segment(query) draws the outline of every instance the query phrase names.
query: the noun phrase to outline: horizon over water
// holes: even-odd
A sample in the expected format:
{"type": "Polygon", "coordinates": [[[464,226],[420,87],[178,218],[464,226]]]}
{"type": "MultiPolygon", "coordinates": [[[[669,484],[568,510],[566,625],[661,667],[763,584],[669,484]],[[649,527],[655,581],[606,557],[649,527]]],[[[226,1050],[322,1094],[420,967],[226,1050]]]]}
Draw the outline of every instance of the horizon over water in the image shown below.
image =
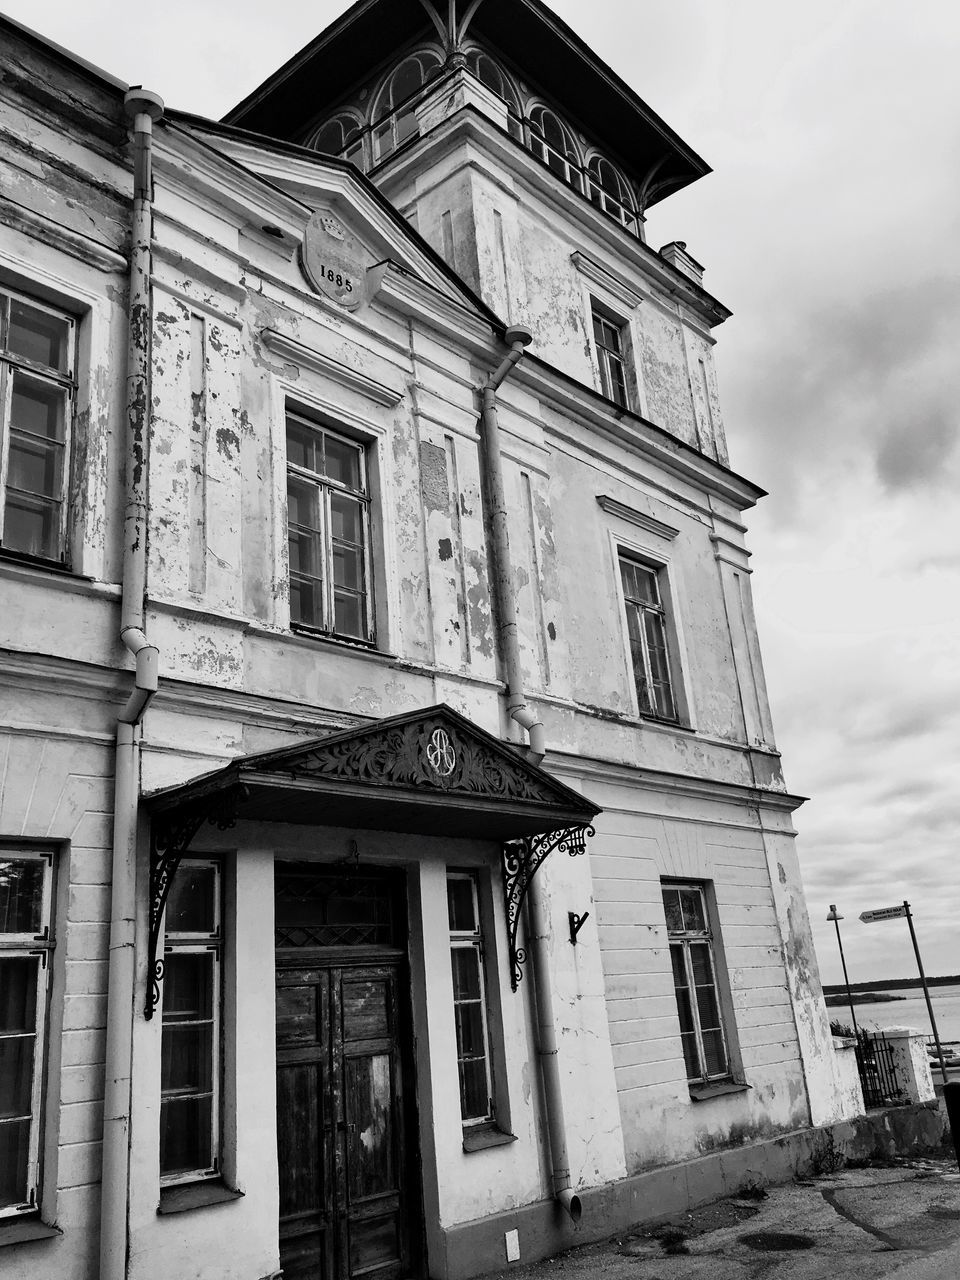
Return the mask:
{"type": "MultiPolygon", "coordinates": [[[[872,1002],[855,1002],[854,1008],[858,1024],[871,1030],[903,1026],[915,1027],[927,1037],[932,1039],[932,1031],[922,988],[891,988],[879,982],[869,986],[869,991],[894,996],[895,1000],[872,1002]]],[[[949,985],[929,987],[929,992],[941,1042],[960,1042],[960,980],[949,985]]],[[[830,1020],[850,1025],[850,1011],[846,1004],[832,1004],[827,1007],[830,1020]]],[[[835,984],[830,984],[831,992],[837,994],[835,984]]]]}

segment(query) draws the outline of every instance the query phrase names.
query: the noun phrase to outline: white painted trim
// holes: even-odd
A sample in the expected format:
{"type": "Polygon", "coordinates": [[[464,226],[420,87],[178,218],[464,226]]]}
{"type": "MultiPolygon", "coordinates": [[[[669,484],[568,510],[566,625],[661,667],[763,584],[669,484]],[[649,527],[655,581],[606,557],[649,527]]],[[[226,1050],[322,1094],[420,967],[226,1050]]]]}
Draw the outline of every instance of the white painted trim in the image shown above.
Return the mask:
{"type": "Polygon", "coordinates": [[[378,404],[388,407],[395,407],[403,397],[403,392],[382,383],[325,355],[274,329],[266,328],[259,331],[260,341],[273,353],[303,369],[319,374],[362,395],[378,404]]]}
{"type": "Polygon", "coordinates": [[[597,495],[597,502],[603,510],[609,514],[619,518],[660,537],[671,540],[679,535],[679,530],[617,500],[607,495],[597,495]]]}

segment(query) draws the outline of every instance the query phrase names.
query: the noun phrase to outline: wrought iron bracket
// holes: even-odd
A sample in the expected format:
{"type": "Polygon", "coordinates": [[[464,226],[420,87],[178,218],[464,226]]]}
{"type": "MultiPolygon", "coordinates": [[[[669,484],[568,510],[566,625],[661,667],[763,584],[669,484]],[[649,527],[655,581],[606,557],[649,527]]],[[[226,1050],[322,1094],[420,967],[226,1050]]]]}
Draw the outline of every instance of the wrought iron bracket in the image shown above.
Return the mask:
{"type": "Polygon", "coordinates": [[[502,850],[501,867],[504,891],[512,990],[516,991],[523,975],[523,966],[526,960],[526,951],[516,944],[523,903],[533,878],[547,856],[555,850],[566,851],[571,857],[584,854],[586,837],[595,835],[593,826],[577,826],[541,835],[522,838],[505,843],[502,850]]]}
{"type": "Polygon", "coordinates": [[[153,820],[151,833],[149,925],[147,959],[147,989],[144,1008],[144,1019],[150,1021],[160,1000],[164,963],[157,955],[162,918],[172,881],[183,856],[202,825],[208,821],[220,830],[225,830],[235,825],[237,805],[243,788],[234,788],[190,807],[168,814],[161,814],[153,820]]]}
{"type": "Polygon", "coordinates": [[[582,915],[575,912],[568,912],[568,918],[570,939],[571,945],[576,945],[579,932],[589,917],[590,912],[584,912],[582,915]]]}

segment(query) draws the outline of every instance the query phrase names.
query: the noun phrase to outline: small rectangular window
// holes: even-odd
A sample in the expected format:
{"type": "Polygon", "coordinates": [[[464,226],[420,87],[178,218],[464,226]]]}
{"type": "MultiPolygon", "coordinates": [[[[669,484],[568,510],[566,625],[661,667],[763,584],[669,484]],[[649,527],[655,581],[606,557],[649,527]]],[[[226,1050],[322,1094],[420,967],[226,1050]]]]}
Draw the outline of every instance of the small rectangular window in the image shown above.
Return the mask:
{"type": "Polygon", "coordinates": [[[306,420],[288,414],[286,431],[287,449],[288,538],[290,578],[290,611],[292,624],[346,638],[368,642],[373,640],[369,554],[369,499],[364,446],[306,420]]]}
{"type": "Polygon", "coordinates": [[[62,313],[9,291],[0,291],[0,547],[41,560],[61,562],[66,560],[69,471],[72,415],[75,387],[73,372],[75,340],[73,320],[62,313]]]}
{"type": "Polygon", "coordinates": [[[606,398],[624,408],[629,408],[626,371],[623,326],[604,313],[594,304],[591,312],[593,335],[602,393],[606,398]]]}
{"type": "Polygon", "coordinates": [[[220,1169],[221,1036],[221,963],[222,957],[220,868],[217,862],[184,859],[179,865],[167,898],[164,916],[165,941],[162,992],[160,1151],[160,1172],[163,1183],[193,1180],[217,1174],[220,1169]]]}
{"type": "Polygon", "coordinates": [[[621,554],[619,562],[626,611],[630,653],[640,715],[673,721],[677,719],[676,702],[673,691],[667,645],[667,623],[660,592],[659,571],[621,554]]]}
{"type": "Polygon", "coordinates": [[[52,855],[0,850],[0,1218],[36,1210],[39,1199],[40,1169],[40,1139],[47,1003],[50,975],[52,880],[52,855]]]}
{"type": "Polygon", "coordinates": [[[447,893],[461,1113],[464,1126],[482,1123],[493,1118],[491,1062],[490,1058],[483,947],[476,876],[466,872],[448,872],[447,893]]]}
{"type": "Polygon", "coordinates": [[[662,893],[685,1066],[688,1082],[705,1082],[729,1076],[729,1064],[719,996],[712,934],[702,885],[669,883],[662,886],[662,893]]]}

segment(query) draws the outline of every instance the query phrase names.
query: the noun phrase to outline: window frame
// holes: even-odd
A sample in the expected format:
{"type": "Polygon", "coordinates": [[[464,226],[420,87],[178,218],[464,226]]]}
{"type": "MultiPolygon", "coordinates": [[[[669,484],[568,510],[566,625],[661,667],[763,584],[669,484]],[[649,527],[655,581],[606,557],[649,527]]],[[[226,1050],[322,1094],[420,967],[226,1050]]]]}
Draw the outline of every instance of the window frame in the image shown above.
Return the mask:
{"type": "MultiPolygon", "coordinates": [[[[700,1073],[696,1075],[686,1074],[686,1080],[691,1090],[733,1080],[732,1046],[725,1011],[725,993],[718,964],[719,942],[713,925],[707,881],[661,878],[661,901],[664,907],[664,919],[670,958],[670,972],[682,1034],[683,1022],[674,974],[672,953],[675,947],[681,947],[688,992],[695,993],[697,988],[691,955],[691,945],[705,946],[709,958],[714,1002],[717,1013],[718,1025],[708,1031],[719,1031],[724,1066],[721,1072],[707,1073],[699,1001],[694,997],[688,1000],[700,1073]],[[667,919],[664,895],[670,890],[696,892],[699,896],[704,929],[671,930],[667,919]]],[[[686,1056],[682,1051],[685,1072],[688,1072],[686,1056]]]]}
{"type": "MultiPolygon", "coordinates": [[[[460,1052],[459,1036],[456,1043],[458,1081],[461,1121],[465,1137],[473,1130],[497,1124],[497,1113],[494,1065],[490,1033],[491,1022],[488,991],[489,987],[487,971],[480,883],[479,874],[474,870],[447,867],[445,883],[447,894],[449,946],[451,961],[451,979],[452,983],[453,953],[457,950],[470,950],[475,954],[480,988],[479,1004],[481,1012],[487,1101],[485,1112],[482,1116],[465,1116],[465,1103],[463,1078],[460,1067],[465,1055],[460,1052]],[[466,882],[471,886],[474,928],[470,930],[454,930],[449,918],[449,888],[451,881],[466,882]]],[[[452,1007],[456,1034],[457,1011],[458,1001],[454,986],[452,1007]]]]}
{"type": "Polygon", "coordinates": [[[292,525],[289,512],[289,488],[291,477],[318,490],[319,527],[297,526],[311,531],[320,539],[324,572],[319,580],[322,603],[320,624],[290,617],[290,628],[296,631],[369,647],[376,646],[375,567],[373,562],[371,512],[372,500],[368,442],[287,406],[284,413],[284,453],[286,482],[285,523],[288,542],[287,565],[289,585],[288,596],[292,601],[292,587],[295,577],[317,581],[316,575],[295,574],[290,564],[289,541],[292,525]],[[335,585],[333,574],[333,541],[330,516],[330,497],[336,493],[344,493],[361,506],[361,532],[363,540],[361,548],[362,598],[361,636],[336,630],[335,585]],[[333,439],[356,450],[359,458],[360,487],[356,490],[329,476],[291,462],[289,455],[289,425],[291,421],[301,428],[333,439]]]}
{"type": "Polygon", "coordinates": [[[400,136],[399,127],[400,119],[414,113],[413,109],[428,87],[443,74],[444,60],[442,53],[432,46],[409,51],[392,67],[373,98],[374,105],[370,113],[370,140],[371,168],[386,161],[402,146],[420,136],[418,121],[412,132],[400,136]],[[403,67],[414,61],[418,62],[422,77],[418,87],[399,100],[395,98],[395,83],[403,67]],[[382,146],[386,138],[389,145],[382,146]]]}
{"type": "Polygon", "coordinates": [[[76,316],[61,307],[49,303],[0,280],[0,554],[25,560],[31,563],[69,567],[69,502],[71,483],[74,420],[77,398],[78,325],[76,316]],[[17,372],[64,393],[63,440],[55,442],[62,447],[62,460],[57,494],[35,495],[58,503],[60,508],[56,542],[56,553],[52,556],[37,554],[4,544],[3,535],[6,517],[13,388],[17,372]],[[63,372],[11,352],[7,344],[11,305],[15,301],[33,310],[53,317],[67,326],[65,341],[66,368],[63,372]]]}
{"type": "MultiPolygon", "coordinates": [[[[0,862],[24,862],[41,863],[43,867],[40,912],[40,931],[0,932],[0,959],[36,957],[37,961],[33,1038],[34,1046],[30,1095],[30,1127],[28,1137],[23,1201],[15,1204],[0,1205],[0,1225],[28,1214],[37,1214],[40,1208],[42,1175],[44,1100],[49,1032],[49,1013],[52,978],[54,879],[54,852],[6,845],[0,847],[0,862]]],[[[0,1123],[15,1123],[12,1117],[0,1123]]]]}
{"type": "Polygon", "coordinates": [[[650,559],[618,541],[615,545],[618,594],[622,598],[628,671],[639,717],[666,725],[682,725],[682,682],[675,668],[676,661],[673,653],[678,643],[678,636],[673,621],[672,601],[667,578],[667,564],[650,559]],[[630,608],[636,608],[640,614],[640,625],[638,631],[640,637],[645,679],[649,688],[654,687],[647,635],[643,622],[643,614],[648,612],[658,617],[663,637],[664,658],[667,672],[667,685],[672,704],[672,714],[667,715],[644,707],[638,682],[630,625],[630,608]],[[624,561],[653,575],[657,591],[657,605],[629,598],[623,578],[624,561]]]}
{"type": "Polygon", "coordinates": [[[630,322],[618,316],[594,296],[590,295],[590,336],[602,396],[624,409],[632,411],[631,396],[631,376],[634,372],[631,346],[630,322]],[[598,326],[604,326],[616,336],[616,347],[607,346],[597,337],[598,326]],[[614,370],[619,372],[621,396],[616,395],[614,370]]]}
{"type": "MultiPolygon", "coordinates": [[[[210,988],[211,1027],[210,1044],[211,1112],[210,1163],[191,1169],[164,1173],[158,1152],[161,1191],[184,1184],[223,1178],[224,1045],[223,1040],[224,1012],[224,884],[223,863],[219,857],[182,857],[170,887],[172,893],[176,877],[183,869],[202,868],[213,870],[215,875],[213,898],[213,929],[199,931],[175,931],[167,928],[167,906],[171,900],[170,892],[165,903],[163,922],[163,989],[165,993],[169,956],[211,954],[210,988]]],[[[162,1081],[163,1033],[169,1024],[161,996],[160,1039],[161,1072],[159,1094],[160,1131],[162,1136],[164,1091],[162,1081]]],[[[194,1095],[167,1090],[168,1097],[186,1097],[194,1095]]]]}

